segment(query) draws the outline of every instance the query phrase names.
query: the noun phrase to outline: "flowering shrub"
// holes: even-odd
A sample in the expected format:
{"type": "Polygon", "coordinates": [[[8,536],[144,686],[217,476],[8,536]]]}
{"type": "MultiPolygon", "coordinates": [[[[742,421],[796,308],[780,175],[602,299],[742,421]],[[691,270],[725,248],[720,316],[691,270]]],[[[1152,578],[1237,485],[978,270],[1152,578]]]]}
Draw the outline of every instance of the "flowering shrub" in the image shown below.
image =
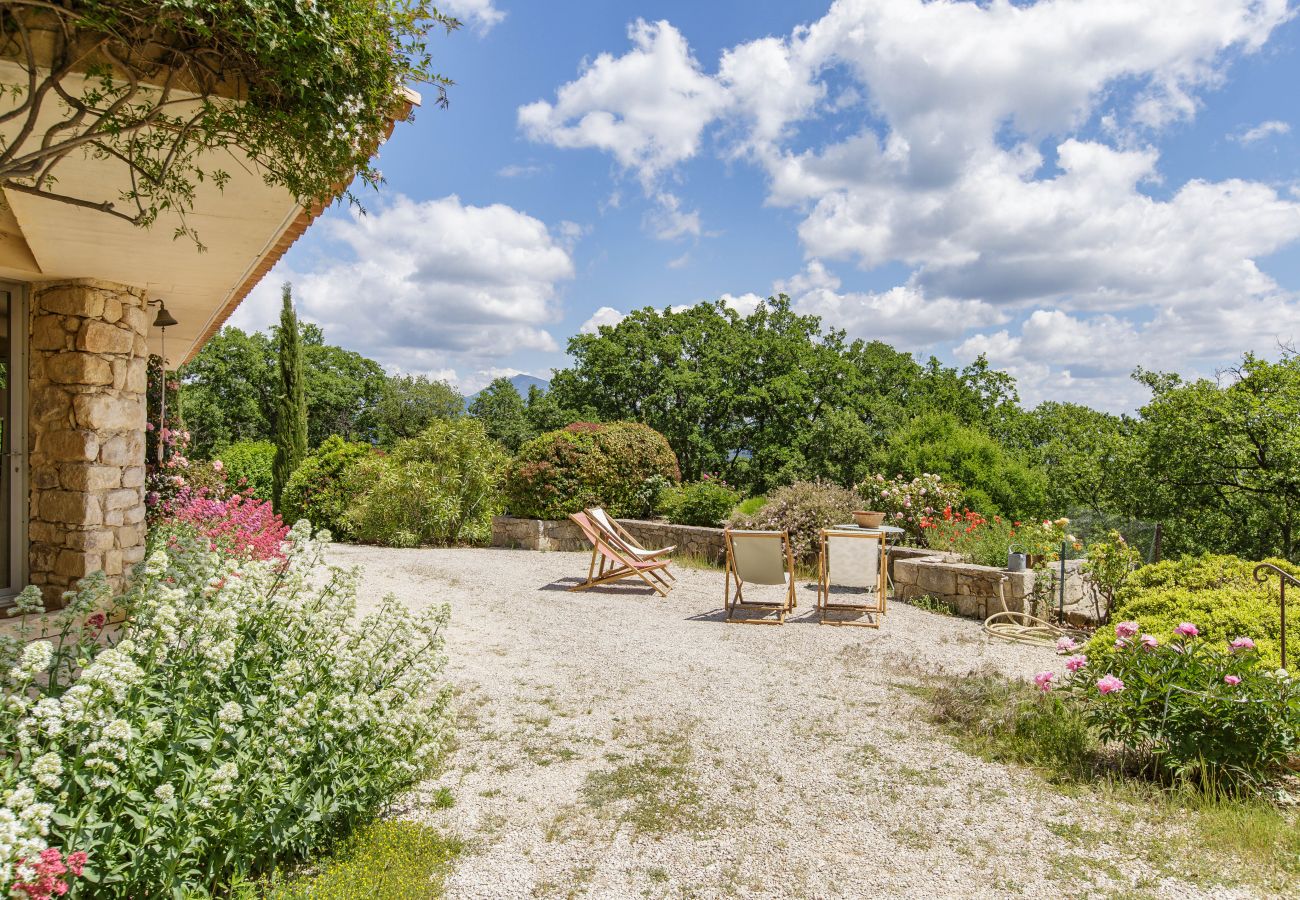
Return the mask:
{"type": "Polygon", "coordinates": [[[737,511],[731,518],[729,524],[735,528],[763,530],[788,530],[795,557],[805,563],[814,561],[819,553],[819,530],[838,524],[852,522],[851,512],[862,508],[862,499],[855,491],[827,482],[809,481],[795,483],[778,489],[768,494],[767,502],[755,512],[748,514],[737,511]]]}
{"type": "MultiPolygon", "coordinates": [[[[1204,555],[1199,557],[1185,557],[1144,566],[1132,573],[1118,590],[1112,614],[1113,618],[1143,621],[1149,631],[1160,634],[1186,621],[1196,622],[1203,637],[1212,641],[1227,641],[1242,636],[1254,640],[1263,664],[1275,667],[1284,664],[1279,655],[1280,631],[1278,581],[1256,582],[1252,574],[1258,563],[1231,556],[1204,555]]],[[[1086,653],[1093,659],[1103,659],[1115,651],[1106,635],[1098,635],[1089,642],[1086,653]]],[[[1282,560],[1267,560],[1294,575],[1300,576],[1300,566],[1282,560]]],[[[1293,630],[1289,635],[1295,645],[1300,645],[1300,637],[1293,630]]]]}
{"type": "Polygon", "coordinates": [[[313,452],[306,457],[288,480],[281,498],[281,513],[288,522],[306,518],[315,529],[328,529],[335,538],[346,538],[352,536],[344,515],[353,498],[353,491],[357,487],[352,478],[352,470],[357,463],[379,453],[368,445],[346,441],[336,435],[331,435],[313,452]]]}
{"type": "Polygon", "coordinates": [[[1017,523],[1009,522],[998,516],[987,519],[978,513],[967,510],[957,515],[950,506],[944,508],[940,514],[922,517],[919,524],[925,534],[927,546],[960,554],[974,564],[1001,567],[1007,566],[1008,549],[1015,543],[1017,523]]]}
{"type": "Polygon", "coordinates": [[[706,474],[702,481],[689,483],[667,489],[660,497],[659,512],[672,522],[685,525],[713,527],[719,525],[732,511],[740,500],[740,494],[720,478],[706,474]]]}
{"type": "MultiPolygon", "coordinates": [[[[217,498],[224,497],[227,492],[227,477],[224,465],[220,460],[205,462],[191,460],[187,454],[191,436],[189,432],[165,427],[158,430],[158,438],[164,445],[164,460],[160,465],[155,457],[147,459],[146,494],[146,507],[150,524],[154,524],[162,515],[166,514],[182,494],[206,496],[217,498]]],[[[151,433],[154,427],[152,423],[147,423],[146,430],[151,433]]]]}
{"type": "Polygon", "coordinates": [[[1068,532],[1070,519],[1062,517],[1055,520],[1033,520],[1023,523],[1016,523],[1017,528],[1015,549],[1025,553],[1038,563],[1046,563],[1060,560],[1062,544],[1075,551],[1083,550],[1083,546],[1076,536],[1068,532]]]}
{"type": "Polygon", "coordinates": [[[1093,594],[1095,609],[1100,622],[1108,621],[1114,605],[1116,595],[1142,561],[1141,554],[1131,546],[1120,532],[1113,530],[1103,539],[1089,544],[1087,558],[1081,566],[1081,571],[1093,594]]]}
{"type": "Polygon", "coordinates": [[[504,486],[507,509],[514,515],[528,518],[559,519],[588,507],[602,506],[614,517],[641,517],[654,512],[654,491],[646,491],[646,481],[656,476],[675,484],[681,480],[676,456],[662,434],[642,424],[627,422],[599,423],[579,422],[542,435],[524,444],[507,471],[504,486]]]}
{"type": "Polygon", "coordinates": [[[1262,664],[1254,641],[1244,636],[1228,641],[1207,641],[1193,622],[1181,622],[1167,638],[1143,632],[1135,620],[1117,623],[1113,634],[1115,652],[1099,666],[1066,637],[1058,645],[1058,653],[1068,654],[1063,678],[1048,670],[1034,678],[1041,691],[1060,689],[1082,705],[1089,722],[1102,740],[1114,742],[1146,759],[1161,776],[1214,786],[1261,780],[1300,749],[1300,685],[1284,670],[1270,670],[1262,664]]]}
{"type": "MultiPolygon", "coordinates": [[[[365,617],[357,617],[357,573],[324,566],[322,545],[303,526],[292,531],[285,562],[259,561],[211,551],[207,542],[179,538],[163,551],[156,541],[113,617],[127,616],[116,643],[103,648],[95,642],[107,594],[104,578],[87,579],[52,621],[57,640],[0,644],[4,684],[0,715],[0,894],[14,894],[14,866],[51,846],[67,854],[63,866],[84,866],[68,897],[116,898],[221,894],[235,882],[299,859],[364,821],[426,773],[438,756],[446,723],[447,691],[439,689],[446,607],[417,614],[388,598],[365,617]]],[[[23,597],[25,608],[39,602],[39,592],[23,597]]]]}
{"type": "Polygon", "coordinates": [[[431,543],[480,542],[490,538],[491,519],[500,509],[499,483],[508,458],[478,420],[466,417],[455,419],[436,419],[418,436],[397,442],[390,454],[363,459],[351,469],[347,481],[357,492],[343,519],[351,532],[362,542],[408,547],[431,543]]]}
{"type": "Polygon", "coordinates": [[[922,526],[923,518],[937,515],[940,511],[958,506],[961,498],[960,487],[943,482],[939,475],[925,474],[909,480],[900,475],[888,480],[882,474],[875,474],[857,487],[866,509],[887,513],[886,523],[905,528],[908,542],[916,546],[925,547],[930,536],[922,526]]]}
{"type": "Polygon", "coordinates": [[[245,496],[267,501],[272,500],[272,465],[275,453],[275,445],[269,441],[240,441],[227,446],[218,453],[212,463],[220,471],[224,471],[229,487],[245,496]]]}
{"type": "Polygon", "coordinates": [[[167,539],[173,546],[179,539],[175,531],[188,528],[200,538],[205,539],[210,550],[258,560],[284,559],[282,544],[290,530],[273,511],[270,502],[236,494],[223,501],[185,491],[167,506],[167,517],[156,528],[167,535],[167,539]]]}

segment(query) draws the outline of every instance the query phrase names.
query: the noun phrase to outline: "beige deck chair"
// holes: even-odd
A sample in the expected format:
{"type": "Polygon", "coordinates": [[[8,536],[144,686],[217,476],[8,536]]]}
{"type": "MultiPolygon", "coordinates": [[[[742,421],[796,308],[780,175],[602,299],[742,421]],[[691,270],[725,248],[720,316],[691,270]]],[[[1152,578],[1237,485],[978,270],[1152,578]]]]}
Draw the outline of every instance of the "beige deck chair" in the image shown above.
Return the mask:
{"type": "Polygon", "coordinates": [[[884,532],[872,532],[825,529],[820,532],[818,603],[821,624],[879,627],[881,617],[886,610],[887,558],[884,532]],[[866,589],[864,594],[850,595],[854,600],[843,599],[846,595],[841,594],[832,602],[831,586],[866,589]],[[828,618],[830,610],[859,613],[857,620],[828,618]]]}
{"type": "MultiPolygon", "coordinates": [[[[644,560],[655,560],[670,555],[676,548],[676,544],[662,548],[651,550],[644,547],[623,527],[599,506],[585,510],[587,515],[593,524],[608,536],[612,543],[619,544],[635,559],[644,560]]],[[[665,568],[661,573],[671,581],[676,581],[675,577],[670,570],[665,568]]]]}
{"type": "Polygon", "coordinates": [[[585,513],[574,513],[568,517],[577,524],[593,548],[587,580],[570,588],[569,591],[578,591],[627,578],[638,577],[665,598],[670,585],[658,574],[667,569],[668,562],[663,560],[640,560],[633,558],[619,545],[607,539],[585,513]]]}
{"type": "Polygon", "coordinates": [[[785,616],[796,607],[793,553],[787,531],[742,531],[727,529],[724,533],[726,548],[726,563],[724,601],[727,621],[760,624],[784,624],[785,616]],[[786,585],[785,599],[778,602],[746,601],[743,596],[743,586],[747,584],[786,585]],[[777,613],[777,619],[736,619],[733,612],[737,609],[751,609],[777,613]],[[735,598],[731,596],[733,578],[735,586],[735,598]]]}

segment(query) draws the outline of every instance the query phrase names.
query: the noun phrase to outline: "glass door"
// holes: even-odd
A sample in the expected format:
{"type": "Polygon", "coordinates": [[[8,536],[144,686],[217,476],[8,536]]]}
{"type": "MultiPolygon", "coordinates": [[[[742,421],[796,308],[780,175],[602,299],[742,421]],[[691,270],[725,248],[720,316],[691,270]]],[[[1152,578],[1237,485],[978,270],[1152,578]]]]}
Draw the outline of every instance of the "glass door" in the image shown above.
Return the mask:
{"type": "Polygon", "coordinates": [[[24,586],[26,575],[26,419],[26,372],[27,326],[25,312],[25,293],[22,285],[0,282],[0,606],[7,605],[12,597],[24,586]]]}

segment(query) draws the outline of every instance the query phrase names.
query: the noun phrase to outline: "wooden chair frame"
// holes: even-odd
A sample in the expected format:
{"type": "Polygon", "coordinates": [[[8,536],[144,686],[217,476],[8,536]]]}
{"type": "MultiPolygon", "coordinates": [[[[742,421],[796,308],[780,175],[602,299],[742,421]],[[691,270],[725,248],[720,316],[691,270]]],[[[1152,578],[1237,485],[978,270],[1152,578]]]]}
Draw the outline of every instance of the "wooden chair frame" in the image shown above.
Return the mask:
{"type": "Polygon", "coordinates": [[[668,566],[667,560],[639,560],[630,558],[625,549],[615,542],[604,537],[604,532],[584,513],[574,513],[568,517],[577,524],[593,547],[587,580],[566,590],[579,591],[631,577],[638,577],[661,596],[666,597],[671,584],[661,576],[668,566]]]}
{"type": "MultiPolygon", "coordinates": [[[[595,508],[590,508],[585,511],[588,519],[594,528],[608,537],[611,543],[616,543],[633,558],[639,560],[656,560],[669,555],[676,549],[676,544],[654,550],[648,550],[615,519],[602,509],[605,518],[610,524],[609,528],[604,527],[601,517],[594,515],[595,508]]],[[[676,581],[675,575],[665,567],[661,572],[671,583],[676,581]]]]}
{"type": "Polygon", "coordinates": [[[788,531],[734,531],[728,527],[724,532],[726,551],[726,564],[724,586],[724,605],[727,622],[750,624],[783,625],[787,614],[796,609],[795,576],[793,553],[788,531]],[[783,602],[760,601],[746,602],[743,597],[744,583],[736,569],[734,541],[738,536],[743,541],[749,536],[761,536],[768,538],[779,534],[784,549],[787,592],[783,602]],[[776,611],[778,619],[738,619],[733,616],[736,609],[758,610],[767,612],[776,611]],[[731,594],[733,579],[735,584],[735,599],[731,594]]]}
{"type": "Polygon", "coordinates": [[[887,552],[888,545],[883,532],[860,532],[832,529],[822,529],[819,535],[820,551],[819,555],[818,598],[817,602],[821,624],[879,628],[880,624],[879,618],[885,614],[887,602],[888,557],[887,552]],[[856,539],[877,541],[879,570],[877,578],[875,603],[830,602],[830,575],[829,538],[832,534],[838,539],[856,539]],[[866,614],[872,617],[867,621],[856,621],[828,619],[827,613],[831,611],[848,611],[866,614]]]}

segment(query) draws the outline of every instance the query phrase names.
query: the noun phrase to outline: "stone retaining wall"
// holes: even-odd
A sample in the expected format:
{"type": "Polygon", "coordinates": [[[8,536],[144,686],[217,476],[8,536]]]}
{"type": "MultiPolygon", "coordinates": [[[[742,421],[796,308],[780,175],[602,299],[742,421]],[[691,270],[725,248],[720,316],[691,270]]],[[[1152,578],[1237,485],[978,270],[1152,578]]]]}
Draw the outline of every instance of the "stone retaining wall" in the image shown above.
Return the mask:
{"type": "MultiPolygon", "coordinates": [[[[1032,609],[1032,597],[1037,577],[1034,571],[1010,572],[1000,568],[969,564],[950,554],[925,550],[925,554],[892,560],[891,567],[895,598],[906,600],[930,597],[945,603],[959,615],[983,618],[1000,611],[999,584],[1003,583],[1007,610],[1043,615],[1045,611],[1032,609]]],[[[1094,624],[1095,615],[1085,583],[1079,571],[1082,560],[1066,561],[1065,610],[1067,620],[1076,625],[1094,624]]],[[[1050,606],[1055,611],[1059,601],[1054,568],[1050,592],[1050,606]]]]}
{"type": "MultiPolygon", "coordinates": [[[[534,550],[561,551],[579,551],[591,549],[579,528],[569,520],[553,521],[500,516],[492,520],[492,546],[534,550]]],[[[714,562],[720,563],[726,553],[722,529],[678,525],[659,521],[619,519],[619,523],[642,545],[649,548],[676,546],[678,553],[685,553],[714,562]]]]}

